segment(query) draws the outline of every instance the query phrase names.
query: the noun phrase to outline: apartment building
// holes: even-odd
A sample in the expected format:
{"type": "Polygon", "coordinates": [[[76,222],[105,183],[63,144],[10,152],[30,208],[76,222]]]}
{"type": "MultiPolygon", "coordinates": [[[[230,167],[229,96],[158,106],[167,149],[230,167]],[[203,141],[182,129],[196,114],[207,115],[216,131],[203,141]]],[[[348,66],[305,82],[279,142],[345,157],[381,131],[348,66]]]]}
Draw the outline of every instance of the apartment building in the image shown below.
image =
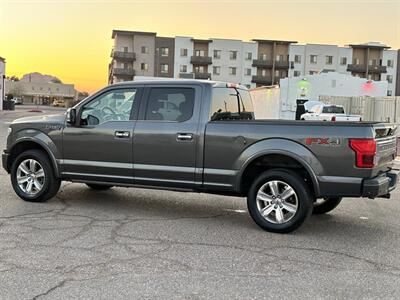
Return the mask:
{"type": "Polygon", "coordinates": [[[109,83],[114,83],[120,81],[133,80],[134,76],[139,76],[208,79],[238,83],[251,87],[279,84],[281,79],[289,77],[307,76],[320,73],[335,72],[346,74],[377,81],[388,81],[387,95],[400,95],[400,52],[380,43],[353,44],[346,46],[311,44],[299,45],[296,41],[280,40],[254,39],[249,42],[233,39],[222,39],[218,38],[200,39],[179,36],[173,37],[159,37],[153,32],[130,31],[114,30],[112,34],[114,45],[111,55],[111,62],[109,66],[109,83]]]}
{"type": "MultiPolygon", "coordinates": [[[[395,95],[396,89],[396,85],[397,75],[397,62],[398,51],[394,50],[390,50],[388,46],[377,43],[367,43],[365,44],[352,44],[347,47],[340,47],[336,45],[323,45],[317,44],[295,45],[290,45],[289,56],[289,61],[293,62],[293,77],[304,76],[334,71],[343,74],[350,74],[354,76],[377,81],[388,81],[388,85],[387,96],[395,95]]],[[[400,93],[399,89],[396,93],[400,93]]]]}
{"type": "Polygon", "coordinates": [[[0,110],[4,109],[3,108],[3,103],[5,96],[5,59],[2,57],[0,57],[0,110]]]}
{"type": "Polygon", "coordinates": [[[279,80],[290,76],[289,72],[293,67],[293,63],[289,59],[289,49],[291,44],[298,43],[294,41],[263,40],[261,39],[253,39],[257,44],[257,50],[258,56],[253,61],[252,67],[256,67],[256,74],[252,78],[252,82],[258,86],[279,84],[279,80]]]}

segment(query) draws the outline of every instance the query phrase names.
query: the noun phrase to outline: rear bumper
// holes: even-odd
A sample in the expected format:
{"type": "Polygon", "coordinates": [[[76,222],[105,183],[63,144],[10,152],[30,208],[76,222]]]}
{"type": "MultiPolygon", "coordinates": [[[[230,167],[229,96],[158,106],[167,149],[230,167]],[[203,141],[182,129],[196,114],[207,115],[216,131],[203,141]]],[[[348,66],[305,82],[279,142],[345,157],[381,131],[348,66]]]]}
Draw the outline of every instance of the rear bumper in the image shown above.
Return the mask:
{"type": "Polygon", "coordinates": [[[9,155],[8,153],[4,151],[2,155],[2,165],[5,170],[9,173],[8,167],[8,163],[9,155]]]}
{"type": "Polygon", "coordinates": [[[396,170],[392,170],[382,174],[374,178],[364,180],[362,186],[362,196],[372,198],[380,197],[384,197],[388,198],[390,196],[390,192],[396,188],[396,187],[400,172],[396,170]]]}

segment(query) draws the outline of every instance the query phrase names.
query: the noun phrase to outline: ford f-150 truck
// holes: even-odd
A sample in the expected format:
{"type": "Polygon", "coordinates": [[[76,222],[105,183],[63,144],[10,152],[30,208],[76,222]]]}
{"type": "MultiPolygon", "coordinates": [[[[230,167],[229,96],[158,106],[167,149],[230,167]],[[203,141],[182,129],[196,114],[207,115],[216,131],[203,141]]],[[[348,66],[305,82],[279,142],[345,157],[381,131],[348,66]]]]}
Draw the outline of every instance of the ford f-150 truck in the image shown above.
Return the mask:
{"type": "Polygon", "coordinates": [[[11,176],[12,185],[17,195],[27,201],[39,202],[47,200],[56,195],[62,181],[81,182],[96,190],[108,189],[114,186],[132,186],[191,191],[246,197],[250,215],[259,226],[268,231],[284,233],[292,231],[299,227],[313,212],[319,214],[328,212],[336,207],[343,197],[388,197],[396,185],[398,172],[392,169],[391,165],[396,153],[395,127],[381,123],[361,122],[342,122],[338,123],[277,120],[255,120],[250,93],[245,87],[220,82],[189,80],[150,81],[118,83],[107,87],[82,101],[62,115],[37,116],[18,119],[10,124],[6,148],[2,156],[3,167],[11,176]]]}
{"type": "Polygon", "coordinates": [[[301,115],[301,120],[308,120],[313,121],[311,120],[324,121],[352,121],[356,122],[357,121],[361,121],[362,119],[360,115],[347,115],[345,112],[344,107],[340,105],[324,104],[319,104],[314,106],[306,113],[301,115]]]}

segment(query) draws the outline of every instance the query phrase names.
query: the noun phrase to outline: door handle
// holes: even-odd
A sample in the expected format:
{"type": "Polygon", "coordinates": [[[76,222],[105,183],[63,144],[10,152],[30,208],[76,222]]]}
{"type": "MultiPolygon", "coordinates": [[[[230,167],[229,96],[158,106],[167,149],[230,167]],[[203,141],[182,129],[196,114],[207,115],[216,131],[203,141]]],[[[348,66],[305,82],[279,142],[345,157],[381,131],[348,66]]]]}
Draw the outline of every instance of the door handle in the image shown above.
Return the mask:
{"type": "Polygon", "coordinates": [[[177,140],[180,141],[189,141],[193,140],[193,134],[187,133],[178,133],[177,136],[177,140]]]}
{"type": "Polygon", "coordinates": [[[130,132],[128,131],[116,131],[115,133],[115,137],[120,138],[128,138],[130,136],[130,132]]]}

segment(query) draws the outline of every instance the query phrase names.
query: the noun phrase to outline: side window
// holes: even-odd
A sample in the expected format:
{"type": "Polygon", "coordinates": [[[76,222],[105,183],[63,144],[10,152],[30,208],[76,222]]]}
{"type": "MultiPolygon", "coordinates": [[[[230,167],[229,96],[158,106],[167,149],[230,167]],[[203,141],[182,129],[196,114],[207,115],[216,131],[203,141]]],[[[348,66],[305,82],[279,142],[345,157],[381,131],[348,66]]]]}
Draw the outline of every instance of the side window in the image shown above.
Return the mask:
{"type": "Polygon", "coordinates": [[[233,88],[214,88],[213,90],[211,110],[211,115],[210,117],[211,121],[226,120],[238,120],[236,119],[247,120],[254,119],[254,114],[252,102],[250,94],[247,90],[241,90],[233,88]]]}
{"type": "Polygon", "coordinates": [[[195,90],[192,88],[151,88],[150,94],[148,100],[145,118],[147,120],[170,121],[184,122],[188,120],[192,117],[193,113],[195,94],[195,90]]]}
{"type": "Polygon", "coordinates": [[[136,106],[135,100],[137,92],[137,89],[119,89],[117,90],[113,90],[99,96],[91,101],[83,107],[81,117],[81,125],[98,125],[104,123],[108,121],[125,121],[130,119],[131,112],[136,106]]]}

